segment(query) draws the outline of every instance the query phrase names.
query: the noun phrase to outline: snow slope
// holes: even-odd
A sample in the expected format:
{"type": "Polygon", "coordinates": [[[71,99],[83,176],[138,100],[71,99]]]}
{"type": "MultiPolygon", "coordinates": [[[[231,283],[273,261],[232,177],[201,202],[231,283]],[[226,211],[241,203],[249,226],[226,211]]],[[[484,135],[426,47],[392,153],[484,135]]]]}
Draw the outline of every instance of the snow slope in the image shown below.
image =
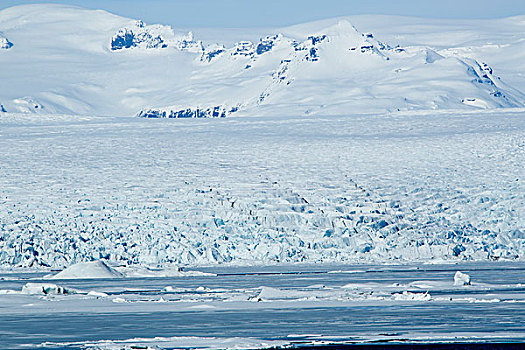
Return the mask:
{"type": "MultiPolygon", "coordinates": [[[[257,40],[247,41],[239,30],[237,43],[221,43],[222,33],[219,28],[203,42],[191,33],[160,25],[150,25],[104,12],[59,5],[26,5],[0,11],[1,46],[10,49],[0,51],[0,66],[10,68],[2,71],[2,81],[10,88],[0,91],[0,103],[6,112],[50,113],[109,115],[139,115],[145,117],[222,117],[234,113],[242,115],[272,115],[276,113],[294,115],[357,113],[420,109],[464,109],[521,107],[525,104],[523,67],[525,47],[525,24],[521,17],[489,21],[464,21],[463,25],[441,21],[422,22],[419,18],[381,17],[379,21],[363,16],[314,22],[287,28],[269,29],[257,40]],[[370,32],[377,29],[380,35],[370,32]]],[[[231,31],[225,31],[227,37],[231,37],[231,31]]]]}

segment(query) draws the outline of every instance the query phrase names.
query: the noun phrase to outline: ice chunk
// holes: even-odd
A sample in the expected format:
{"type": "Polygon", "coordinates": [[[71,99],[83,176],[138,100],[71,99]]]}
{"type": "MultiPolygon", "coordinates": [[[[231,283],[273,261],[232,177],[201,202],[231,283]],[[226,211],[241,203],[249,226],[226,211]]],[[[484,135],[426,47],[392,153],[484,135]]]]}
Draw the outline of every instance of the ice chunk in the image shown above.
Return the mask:
{"type": "Polygon", "coordinates": [[[66,294],[69,292],[64,288],[55,284],[49,283],[28,283],[22,287],[22,294],[42,294],[47,295],[51,294],[52,295],[66,294]]]}
{"type": "Polygon", "coordinates": [[[115,298],[114,299],[113,297],[112,302],[117,303],[126,303],[127,301],[126,299],[118,297],[115,298]]]}
{"type": "Polygon", "coordinates": [[[67,268],[55,275],[50,277],[50,279],[97,279],[118,278],[122,278],[123,276],[121,273],[108,266],[104,261],[98,260],[97,261],[77,263],[67,268]]]}
{"type": "Polygon", "coordinates": [[[90,296],[99,297],[106,297],[109,295],[103,292],[91,291],[86,295],[90,296]]]}
{"type": "Polygon", "coordinates": [[[402,292],[404,293],[396,293],[392,295],[392,296],[394,300],[403,301],[427,301],[431,300],[431,296],[428,292],[422,293],[414,293],[406,291],[402,292]]]}
{"type": "Polygon", "coordinates": [[[285,291],[282,290],[277,288],[263,286],[262,288],[261,286],[261,291],[258,296],[259,299],[265,299],[269,300],[274,299],[284,299],[288,296],[285,291]]]}
{"type": "Polygon", "coordinates": [[[287,300],[294,300],[315,298],[319,295],[319,291],[310,291],[291,289],[283,289],[264,286],[260,286],[261,290],[259,294],[252,300],[262,301],[287,300]]]}
{"type": "Polygon", "coordinates": [[[25,97],[17,98],[12,100],[12,104],[17,112],[25,113],[29,113],[44,112],[45,106],[32,97],[27,96],[25,97]]]}
{"type": "Polygon", "coordinates": [[[457,271],[454,276],[454,285],[458,286],[469,285],[471,284],[471,279],[469,275],[461,272],[462,271],[457,271]]]}

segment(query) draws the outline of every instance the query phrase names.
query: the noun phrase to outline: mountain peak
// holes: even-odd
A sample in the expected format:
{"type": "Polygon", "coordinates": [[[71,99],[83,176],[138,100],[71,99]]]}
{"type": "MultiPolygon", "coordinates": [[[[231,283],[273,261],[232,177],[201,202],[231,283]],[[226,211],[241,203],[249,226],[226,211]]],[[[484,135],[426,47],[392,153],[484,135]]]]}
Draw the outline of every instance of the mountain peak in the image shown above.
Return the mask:
{"type": "Polygon", "coordinates": [[[361,35],[354,25],[347,20],[342,19],[337,22],[337,23],[326,28],[317,34],[325,34],[331,36],[359,36],[361,35]]]}

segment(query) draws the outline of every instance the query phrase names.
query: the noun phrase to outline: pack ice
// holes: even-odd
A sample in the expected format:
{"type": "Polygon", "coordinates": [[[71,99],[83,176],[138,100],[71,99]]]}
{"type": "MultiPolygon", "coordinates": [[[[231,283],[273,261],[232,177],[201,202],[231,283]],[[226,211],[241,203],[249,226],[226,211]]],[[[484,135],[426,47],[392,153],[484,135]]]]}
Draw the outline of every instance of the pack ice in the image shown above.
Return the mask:
{"type": "MultiPolygon", "coordinates": [[[[522,17],[479,21],[446,21],[377,16],[357,16],[252,32],[196,29],[191,32],[80,8],[60,5],[26,5],[0,11],[0,60],[2,85],[0,95],[0,265],[59,268],[104,258],[110,266],[97,266],[95,275],[116,276],[111,266],[146,265],[150,266],[314,262],[440,261],[522,259],[525,253],[523,168],[524,154],[525,22],[522,17]]],[[[69,279],[77,273],[74,267],[63,272],[69,279]]],[[[86,279],[85,265],[78,273],[86,279]]]]}

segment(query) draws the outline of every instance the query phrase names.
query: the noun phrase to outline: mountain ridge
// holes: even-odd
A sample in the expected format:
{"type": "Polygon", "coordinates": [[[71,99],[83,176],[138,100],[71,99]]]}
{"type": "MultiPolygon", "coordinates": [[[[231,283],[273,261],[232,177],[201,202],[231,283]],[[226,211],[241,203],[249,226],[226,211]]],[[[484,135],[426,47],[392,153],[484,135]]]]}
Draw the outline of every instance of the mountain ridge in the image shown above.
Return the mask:
{"type": "MultiPolygon", "coordinates": [[[[104,11],[57,5],[22,5],[0,11],[0,29],[12,45],[0,55],[0,65],[13,67],[4,78],[12,88],[0,93],[0,103],[4,112],[118,115],[207,117],[216,116],[284,113],[301,115],[359,113],[422,109],[516,108],[525,106],[522,83],[515,84],[520,75],[509,84],[497,74],[501,69],[477,57],[474,49],[452,46],[443,48],[424,45],[407,46],[383,39],[365,28],[358,28],[346,19],[327,20],[276,29],[260,37],[258,42],[240,41],[232,46],[206,43],[191,32],[183,32],[165,25],[148,25],[141,21],[120,17],[104,11]],[[47,40],[36,42],[32,34],[37,24],[47,40]],[[30,78],[21,79],[30,66],[30,78]]],[[[523,44],[501,42],[517,51],[523,44]]],[[[510,63],[506,62],[503,71],[509,70],[510,63]]],[[[519,22],[519,17],[504,22],[519,22]]]]}

